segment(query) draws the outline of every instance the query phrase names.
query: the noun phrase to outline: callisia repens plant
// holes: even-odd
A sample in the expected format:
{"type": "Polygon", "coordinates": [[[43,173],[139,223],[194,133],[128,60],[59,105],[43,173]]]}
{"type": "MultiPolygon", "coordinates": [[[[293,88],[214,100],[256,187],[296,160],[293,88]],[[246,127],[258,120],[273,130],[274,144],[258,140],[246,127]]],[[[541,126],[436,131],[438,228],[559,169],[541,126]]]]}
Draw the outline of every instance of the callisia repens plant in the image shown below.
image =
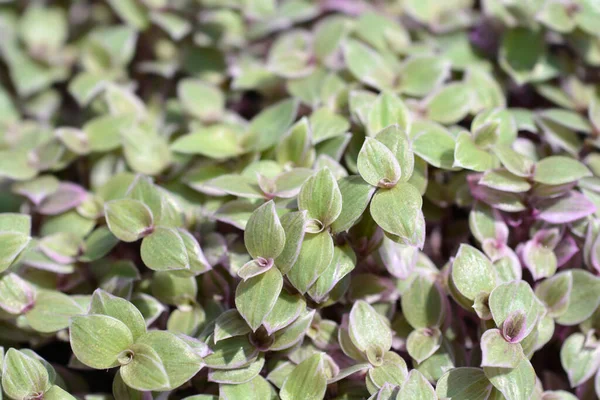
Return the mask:
{"type": "Polygon", "coordinates": [[[591,400],[600,398],[600,0],[0,0],[0,398],[12,400],[591,400]]]}

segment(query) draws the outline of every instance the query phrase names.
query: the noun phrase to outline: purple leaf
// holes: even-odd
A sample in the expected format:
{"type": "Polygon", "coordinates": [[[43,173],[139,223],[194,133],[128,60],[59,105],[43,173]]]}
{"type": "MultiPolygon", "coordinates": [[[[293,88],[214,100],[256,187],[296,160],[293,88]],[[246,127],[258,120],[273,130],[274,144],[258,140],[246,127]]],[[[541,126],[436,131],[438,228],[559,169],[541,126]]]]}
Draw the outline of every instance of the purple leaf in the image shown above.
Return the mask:
{"type": "Polygon", "coordinates": [[[544,221],[556,224],[568,223],[585,217],[592,214],[596,211],[596,206],[582,194],[576,191],[572,191],[561,197],[555,199],[551,199],[540,202],[536,208],[537,218],[544,221]]]}
{"type": "Polygon", "coordinates": [[[85,189],[78,185],[67,182],[62,182],[56,192],[44,199],[38,208],[38,210],[41,214],[48,215],[57,215],[76,207],[84,201],[87,196],[85,189]]]}

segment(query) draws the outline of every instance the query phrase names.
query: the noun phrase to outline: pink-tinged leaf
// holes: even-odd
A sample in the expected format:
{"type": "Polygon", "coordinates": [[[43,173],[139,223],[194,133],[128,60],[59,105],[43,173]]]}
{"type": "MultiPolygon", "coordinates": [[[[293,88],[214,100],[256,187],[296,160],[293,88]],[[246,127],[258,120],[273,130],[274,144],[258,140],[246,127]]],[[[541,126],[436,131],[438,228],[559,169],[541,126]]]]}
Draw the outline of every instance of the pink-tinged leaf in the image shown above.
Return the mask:
{"type": "Polygon", "coordinates": [[[573,256],[579,252],[579,248],[573,237],[569,235],[567,235],[560,241],[554,250],[554,252],[557,258],[557,267],[559,268],[566,264],[573,256]]]}
{"type": "Polygon", "coordinates": [[[569,223],[592,214],[596,211],[596,206],[582,194],[576,191],[572,191],[564,196],[554,199],[546,200],[539,203],[537,207],[537,218],[544,221],[557,224],[569,223]]]}
{"type": "Polygon", "coordinates": [[[38,210],[41,214],[48,215],[57,215],[76,207],[84,201],[87,195],[85,189],[78,185],[67,182],[62,182],[59,186],[58,190],[44,199],[38,208],[38,210]]]}
{"type": "Polygon", "coordinates": [[[468,184],[472,195],[475,199],[483,202],[498,210],[509,212],[519,212],[524,210],[527,208],[523,203],[523,194],[505,192],[490,188],[479,184],[482,174],[472,174],[467,177],[468,184]]]}
{"type": "Polygon", "coordinates": [[[531,273],[535,281],[536,280],[551,276],[556,272],[557,266],[557,260],[551,246],[546,246],[542,243],[538,242],[535,238],[523,244],[520,244],[517,248],[518,253],[522,259],[523,263],[531,273]]]}
{"type": "Polygon", "coordinates": [[[480,346],[481,344],[482,357],[481,366],[486,367],[511,368],[515,368],[524,356],[522,346],[517,343],[508,342],[503,335],[504,334],[497,329],[489,329],[482,336],[480,346]]]}
{"type": "Polygon", "coordinates": [[[511,312],[503,323],[502,326],[502,335],[507,342],[512,343],[518,343],[523,340],[527,331],[527,326],[526,315],[524,311],[520,310],[516,310],[511,312]]]}

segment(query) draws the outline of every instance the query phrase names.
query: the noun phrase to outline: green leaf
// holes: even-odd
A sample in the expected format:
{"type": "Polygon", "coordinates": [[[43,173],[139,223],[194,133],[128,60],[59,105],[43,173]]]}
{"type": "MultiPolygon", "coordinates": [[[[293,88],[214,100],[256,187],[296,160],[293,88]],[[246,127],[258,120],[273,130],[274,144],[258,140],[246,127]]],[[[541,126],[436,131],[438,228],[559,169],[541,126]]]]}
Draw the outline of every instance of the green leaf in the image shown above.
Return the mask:
{"type": "Polygon", "coordinates": [[[571,326],[578,324],[590,317],[600,304],[600,278],[584,270],[578,269],[572,269],[572,289],[569,297],[567,310],[559,317],[555,320],[558,324],[571,326]]]}
{"type": "Polygon", "coordinates": [[[144,293],[137,293],[131,297],[131,301],[135,306],[140,311],[144,318],[147,326],[151,325],[162,313],[162,312],[166,311],[166,307],[156,299],[153,297],[144,293]]]}
{"type": "Polygon", "coordinates": [[[397,125],[406,132],[410,132],[412,120],[409,110],[401,99],[397,96],[390,92],[384,92],[378,96],[371,109],[368,115],[367,130],[371,136],[375,136],[377,133],[391,125],[397,125]]]}
{"type": "Polygon", "coordinates": [[[299,211],[297,212],[291,212],[284,215],[280,218],[281,225],[285,233],[285,244],[282,251],[275,260],[276,267],[279,268],[282,273],[285,274],[292,268],[299,255],[305,234],[305,230],[307,222],[306,217],[307,211],[299,211]]]}
{"type": "Polygon", "coordinates": [[[413,125],[411,133],[412,143],[414,152],[430,164],[438,168],[448,169],[452,169],[454,164],[454,155],[456,143],[454,136],[442,126],[430,121],[424,120],[422,121],[416,121],[413,125]]]}
{"type": "Polygon", "coordinates": [[[148,345],[135,343],[130,347],[131,359],[120,368],[119,373],[125,383],[130,387],[136,390],[143,391],[148,391],[152,390],[157,391],[165,390],[169,388],[169,377],[160,357],[157,352],[148,345]]]}
{"type": "Polygon", "coordinates": [[[150,175],[158,175],[171,163],[172,155],[166,138],[158,132],[155,128],[149,125],[135,124],[121,132],[121,137],[123,145],[123,152],[128,165],[134,172],[150,175]]]}
{"type": "Polygon", "coordinates": [[[166,304],[176,305],[187,304],[195,301],[198,290],[196,279],[192,276],[182,275],[176,271],[158,271],[153,274],[153,278],[150,287],[152,293],[157,299],[166,304]]]}
{"type": "Polygon", "coordinates": [[[576,181],[582,178],[592,176],[592,175],[588,168],[578,161],[572,158],[563,156],[551,156],[543,159],[536,164],[533,179],[537,182],[548,185],[560,185],[576,181]]]}
{"type": "MultiPolygon", "coordinates": [[[[526,326],[520,336],[522,338],[526,337],[532,332],[540,318],[545,314],[545,307],[535,295],[529,284],[523,281],[514,281],[512,282],[504,283],[497,286],[491,293],[489,299],[489,305],[494,321],[498,327],[503,327],[503,323],[515,312],[523,312],[526,326]]],[[[512,338],[505,337],[510,341],[512,338]]]]}
{"type": "Polygon", "coordinates": [[[432,386],[418,370],[411,370],[406,381],[400,390],[396,398],[398,400],[436,400],[436,394],[432,386]]]}
{"type": "Polygon", "coordinates": [[[34,358],[19,351],[14,348],[10,348],[4,356],[2,375],[2,388],[9,397],[15,399],[23,399],[34,398],[45,393],[51,386],[48,373],[46,369],[42,363],[34,358]]]}
{"type": "Polygon", "coordinates": [[[367,137],[362,147],[358,156],[357,163],[358,170],[362,178],[371,185],[386,188],[393,187],[398,181],[402,174],[400,165],[391,150],[377,140],[367,137]]]}
{"type": "Polygon", "coordinates": [[[506,31],[502,39],[499,56],[499,64],[520,86],[534,79],[534,71],[540,63],[543,56],[545,46],[542,33],[540,30],[536,32],[523,28],[517,28],[506,31]]]}
{"type": "Polygon", "coordinates": [[[349,229],[361,218],[372,197],[375,192],[376,188],[363,180],[360,176],[353,175],[342,178],[338,182],[338,184],[342,198],[342,209],[337,219],[332,223],[331,228],[334,234],[340,233],[349,229]]]}
{"type": "MultiPolygon", "coordinates": [[[[166,389],[173,389],[180,386],[192,378],[203,367],[202,360],[192,347],[176,335],[172,333],[164,331],[151,331],[142,336],[136,341],[135,345],[145,345],[151,348],[158,356],[163,367],[168,377],[168,385],[166,389]]],[[[131,349],[135,352],[135,346],[131,349]]],[[[135,353],[133,358],[135,359],[135,353]]]]}
{"type": "Polygon", "coordinates": [[[279,394],[282,400],[294,400],[300,398],[308,400],[320,400],[324,398],[327,385],[327,379],[325,373],[325,366],[324,353],[319,353],[311,356],[296,366],[287,378],[284,383],[279,394]]]}
{"type": "Polygon", "coordinates": [[[250,328],[236,309],[232,309],[224,312],[215,320],[214,337],[215,344],[222,340],[227,339],[232,337],[244,335],[252,331],[250,328]]]}
{"type": "Polygon", "coordinates": [[[496,285],[496,277],[492,263],[485,255],[475,248],[466,244],[461,244],[458,252],[452,264],[452,268],[451,275],[453,284],[463,296],[470,300],[474,300],[480,292],[491,293],[496,285]]]}
{"type": "Polygon", "coordinates": [[[444,305],[442,293],[434,281],[430,278],[424,275],[418,275],[412,282],[408,290],[403,293],[401,298],[403,314],[406,319],[411,326],[416,329],[421,328],[432,328],[440,325],[444,315],[444,305]]]}
{"type": "Polygon", "coordinates": [[[122,298],[114,296],[100,289],[98,289],[93,292],[89,309],[90,314],[106,315],[117,319],[124,323],[130,330],[134,341],[146,332],[146,326],[144,318],[138,309],[128,301],[122,298]]]}
{"type": "Polygon", "coordinates": [[[505,170],[500,169],[498,170],[493,170],[485,172],[484,176],[479,180],[478,184],[494,189],[507,192],[516,193],[526,192],[531,189],[531,184],[524,178],[513,174],[505,170]]]}
{"type": "Polygon", "coordinates": [[[510,343],[506,341],[499,329],[489,329],[481,336],[482,367],[516,368],[520,362],[524,358],[523,349],[519,343],[510,343]]]}
{"type": "Polygon", "coordinates": [[[247,335],[244,335],[222,340],[210,346],[213,353],[205,357],[204,358],[204,363],[209,367],[215,369],[234,369],[242,367],[255,359],[258,353],[258,349],[256,349],[254,345],[250,343],[247,335]]]}
{"type": "Polygon", "coordinates": [[[49,390],[44,393],[44,399],[47,400],[76,400],[76,398],[74,397],[66,391],[59,386],[55,385],[52,385],[49,390]]]}
{"type": "Polygon", "coordinates": [[[140,252],[142,260],[147,267],[156,271],[182,270],[186,270],[190,269],[190,262],[185,243],[179,233],[176,229],[159,226],[151,233],[143,239],[140,252]]]}
{"type": "Polygon", "coordinates": [[[109,0],[108,2],[117,14],[126,22],[130,25],[140,30],[144,30],[149,24],[147,12],[137,3],[133,0],[127,0],[121,1],[113,0],[109,0]]]}
{"type": "Polygon", "coordinates": [[[381,90],[389,89],[393,88],[396,77],[393,66],[378,52],[356,40],[347,40],[343,48],[346,65],[349,70],[355,78],[369,85],[381,90]]]}
{"type": "Polygon", "coordinates": [[[0,278],[0,308],[9,313],[18,315],[32,308],[36,299],[36,290],[30,283],[13,273],[8,273],[0,278]]]}
{"type": "Polygon", "coordinates": [[[184,110],[203,121],[214,121],[221,118],[225,104],[225,98],[222,92],[217,88],[210,84],[191,78],[181,80],[178,84],[177,89],[178,97],[184,110]]]}
{"type": "Polygon", "coordinates": [[[439,398],[455,400],[486,400],[491,392],[492,386],[482,370],[478,368],[460,367],[448,371],[437,381],[436,388],[436,393],[439,398]]]}
{"type": "Polygon", "coordinates": [[[522,358],[517,367],[511,369],[507,368],[483,367],[486,376],[498,391],[500,391],[506,400],[513,400],[530,399],[533,392],[536,380],[535,372],[531,364],[527,358],[522,358]]]}
{"type": "Polygon", "coordinates": [[[27,246],[31,240],[31,236],[16,232],[4,231],[0,233],[0,272],[4,271],[10,267],[27,246]]]}
{"type": "Polygon", "coordinates": [[[260,376],[256,376],[251,380],[247,382],[239,384],[223,384],[219,385],[220,394],[221,398],[229,400],[260,399],[269,400],[276,400],[278,397],[275,391],[266,379],[260,376]]]}
{"type": "Polygon", "coordinates": [[[278,143],[293,122],[297,114],[298,102],[292,99],[288,99],[275,104],[265,109],[252,120],[248,128],[247,139],[249,149],[256,151],[262,151],[267,149],[278,143]]]}
{"type": "Polygon", "coordinates": [[[26,313],[25,317],[29,325],[35,330],[39,332],[46,333],[56,332],[69,326],[69,321],[72,316],[85,313],[86,309],[80,305],[71,297],[59,292],[43,290],[38,290],[36,301],[34,307],[26,313]]]}
{"type": "Polygon", "coordinates": [[[238,385],[253,380],[261,371],[265,363],[265,357],[260,357],[255,361],[244,367],[232,370],[211,370],[208,377],[209,381],[225,384],[220,387],[228,386],[238,385]]]}
{"type": "Polygon", "coordinates": [[[311,298],[318,302],[322,302],[326,300],[339,282],[356,267],[356,255],[350,246],[346,245],[342,246],[335,246],[334,249],[333,257],[329,265],[319,277],[315,283],[309,288],[308,292],[311,298]]]}
{"type": "MultiPolygon", "coordinates": [[[[405,381],[408,375],[408,371],[406,363],[403,358],[396,353],[388,350],[383,357],[382,364],[374,367],[367,364],[370,367],[368,371],[368,376],[373,383],[379,388],[383,387],[386,383],[396,386],[401,386],[405,381]]],[[[358,364],[359,366],[365,364],[358,364]]]]}
{"type": "Polygon", "coordinates": [[[334,113],[326,107],[313,111],[309,119],[312,130],[312,141],[314,145],[323,141],[343,134],[350,129],[350,123],[342,116],[334,113]]]}
{"type": "Polygon", "coordinates": [[[401,92],[408,95],[420,97],[425,96],[441,85],[446,80],[450,73],[451,62],[441,57],[426,55],[415,55],[406,59],[402,65],[399,73],[401,77],[400,86],[401,92]]]}
{"type": "Polygon", "coordinates": [[[303,339],[313,320],[315,314],[315,310],[309,311],[307,310],[300,315],[295,321],[286,327],[274,333],[273,336],[274,340],[269,349],[271,351],[277,351],[287,349],[292,347],[298,343],[303,339]]]}
{"type": "Polygon", "coordinates": [[[317,233],[329,226],[337,219],[341,212],[342,206],[342,198],[340,190],[334,176],[328,168],[324,168],[304,182],[298,196],[298,208],[302,211],[306,210],[308,218],[314,221],[308,231],[312,233],[317,233]]]}
{"type": "Polygon", "coordinates": [[[273,200],[269,201],[255,210],[249,218],[244,234],[244,241],[250,255],[255,259],[261,257],[265,259],[275,259],[281,254],[285,247],[286,239],[285,231],[278,217],[273,200]]]}
{"type": "Polygon", "coordinates": [[[412,145],[406,131],[402,129],[399,125],[395,124],[388,127],[377,133],[375,139],[384,144],[387,148],[391,150],[399,164],[401,172],[401,181],[408,181],[414,173],[415,163],[414,154],[412,150],[412,145]]]}
{"type": "Polygon", "coordinates": [[[241,136],[241,128],[234,125],[224,124],[217,124],[195,130],[190,133],[177,138],[171,145],[171,149],[176,152],[186,154],[199,154],[209,158],[221,160],[234,157],[239,155],[244,152],[239,143],[241,136]]]}
{"type": "Polygon", "coordinates": [[[408,183],[399,183],[390,189],[381,189],[376,192],[371,202],[370,211],[374,221],[384,230],[389,233],[398,237],[398,242],[408,245],[422,247],[425,239],[425,220],[421,209],[422,203],[422,198],[419,191],[415,187],[408,183]]]}
{"type": "Polygon", "coordinates": [[[436,92],[431,95],[425,102],[425,106],[427,118],[433,121],[445,124],[452,124],[461,121],[469,112],[471,108],[471,92],[469,86],[463,83],[455,82],[442,87],[436,92]]]}
{"type": "Polygon", "coordinates": [[[189,335],[186,337],[191,337],[196,336],[201,328],[205,327],[206,317],[206,312],[199,304],[194,304],[190,306],[183,306],[173,311],[169,317],[167,324],[167,331],[182,335],[189,335]]]}
{"type": "Polygon", "coordinates": [[[149,208],[144,204],[139,201],[130,199],[111,200],[105,204],[105,209],[106,221],[111,232],[119,239],[126,242],[133,242],[138,240],[152,228],[153,224],[153,215],[149,208]]]}
{"type": "Polygon", "coordinates": [[[555,318],[559,317],[565,313],[568,307],[573,285],[573,277],[571,271],[565,271],[542,281],[535,289],[535,294],[545,305],[549,315],[555,318]]]}
{"type": "Polygon", "coordinates": [[[314,283],[329,265],[333,257],[334,251],[334,245],[332,237],[327,230],[319,233],[306,233],[297,259],[291,269],[287,272],[287,276],[290,282],[300,293],[304,294],[314,283]]]}
{"type": "Polygon", "coordinates": [[[303,297],[298,294],[289,294],[286,290],[282,290],[275,304],[263,321],[263,324],[266,329],[268,334],[271,334],[290,325],[294,320],[298,318],[301,313],[306,307],[306,303],[303,297]]]}
{"type": "Polygon", "coordinates": [[[254,332],[257,330],[274,307],[283,286],[283,277],[277,268],[271,268],[266,272],[239,283],[236,292],[235,300],[236,306],[241,315],[254,332]]]}
{"type": "Polygon", "coordinates": [[[454,155],[454,162],[453,167],[459,167],[475,171],[482,172],[493,168],[495,163],[492,155],[485,151],[478,148],[472,138],[468,133],[463,131],[458,134],[454,155]]]}
{"type": "Polygon", "coordinates": [[[586,346],[586,335],[579,333],[572,333],[564,342],[560,351],[560,356],[562,367],[567,373],[571,387],[576,387],[591,378],[600,366],[600,348],[596,346],[586,346]]]}
{"type": "Polygon", "coordinates": [[[408,337],[406,343],[407,353],[419,364],[421,363],[430,357],[438,350],[441,345],[442,337],[441,331],[437,328],[424,328],[420,329],[417,329],[411,332],[408,337]]]}
{"type": "Polygon", "coordinates": [[[355,302],[351,310],[349,318],[349,334],[353,344],[361,351],[366,352],[370,349],[379,349],[381,355],[390,349],[392,344],[392,332],[387,322],[383,316],[377,313],[374,308],[364,301],[360,300],[355,302]]]}
{"type": "Polygon", "coordinates": [[[88,366],[97,369],[105,369],[114,367],[119,365],[119,356],[133,344],[133,339],[132,334],[128,327],[122,322],[115,318],[104,315],[92,315],[75,316],[71,318],[70,327],[70,341],[73,352],[79,361],[88,366]]]}

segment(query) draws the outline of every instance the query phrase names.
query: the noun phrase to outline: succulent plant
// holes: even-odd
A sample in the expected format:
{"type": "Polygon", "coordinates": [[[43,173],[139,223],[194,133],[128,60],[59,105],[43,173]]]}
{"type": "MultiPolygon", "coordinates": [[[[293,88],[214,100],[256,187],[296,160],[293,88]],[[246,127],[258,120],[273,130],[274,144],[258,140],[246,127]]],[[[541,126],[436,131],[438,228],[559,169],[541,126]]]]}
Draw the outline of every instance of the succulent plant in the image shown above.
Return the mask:
{"type": "Polygon", "coordinates": [[[0,0],[0,397],[15,400],[269,400],[442,400],[590,400],[600,398],[600,164],[600,4],[595,0],[174,0],[38,1],[0,0]]]}

